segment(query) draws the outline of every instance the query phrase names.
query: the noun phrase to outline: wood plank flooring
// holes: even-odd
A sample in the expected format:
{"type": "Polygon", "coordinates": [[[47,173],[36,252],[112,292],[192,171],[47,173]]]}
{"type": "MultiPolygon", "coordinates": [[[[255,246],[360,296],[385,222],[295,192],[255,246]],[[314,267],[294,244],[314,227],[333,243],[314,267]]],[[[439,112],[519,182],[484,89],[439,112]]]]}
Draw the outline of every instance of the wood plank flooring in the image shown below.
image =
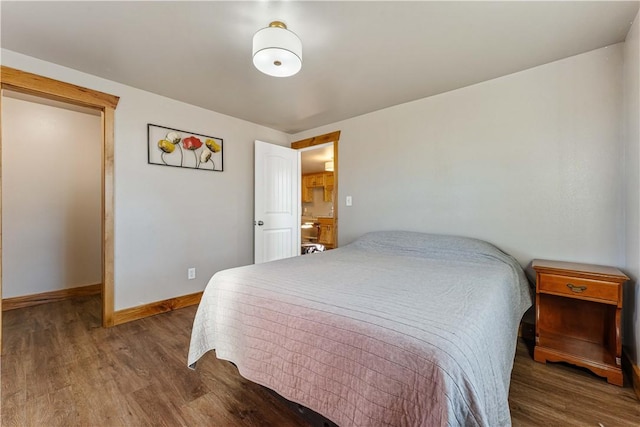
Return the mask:
{"type": "MultiPolygon", "coordinates": [[[[4,312],[3,345],[1,361],[1,426],[8,426],[246,426],[303,426],[308,424],[295,409],[266,389],[242,378],[231,363],[219,360],[211,353],[202,358],[194,372],[185,367],[192,321],[197,307],[190,307],[107,329],[100,328],[100,300],[94,296],[4,312]]],[[[606,381],[580,369],[561,364],[541,364],[533,361],[525,344],[519,342],[509,395],[513,426],[640,426],[640,404],[629,386],[622,388],[610,385],[606,381]]]]}

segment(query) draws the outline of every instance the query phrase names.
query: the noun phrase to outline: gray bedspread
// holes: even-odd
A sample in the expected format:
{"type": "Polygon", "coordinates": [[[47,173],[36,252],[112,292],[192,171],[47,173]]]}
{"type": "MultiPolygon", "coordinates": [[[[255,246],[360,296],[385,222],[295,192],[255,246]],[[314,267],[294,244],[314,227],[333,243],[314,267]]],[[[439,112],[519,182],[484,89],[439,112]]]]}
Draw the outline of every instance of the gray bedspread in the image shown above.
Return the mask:
{"type": "Polygon", "coordinates": [[[373,232],[337,250],[222,271],[214,275],[207,286],[194,321],[188,360],[190,368],[209,350],[215,349],[217,357],[235,363],[241,375],[315,411],[342,426],[503,426],[511,424],[508,403],[508,392],[520,318],[531,303],[530,289],[521,267],[513,258],[486,242],[467,238],[408,232],[373,232]]]}

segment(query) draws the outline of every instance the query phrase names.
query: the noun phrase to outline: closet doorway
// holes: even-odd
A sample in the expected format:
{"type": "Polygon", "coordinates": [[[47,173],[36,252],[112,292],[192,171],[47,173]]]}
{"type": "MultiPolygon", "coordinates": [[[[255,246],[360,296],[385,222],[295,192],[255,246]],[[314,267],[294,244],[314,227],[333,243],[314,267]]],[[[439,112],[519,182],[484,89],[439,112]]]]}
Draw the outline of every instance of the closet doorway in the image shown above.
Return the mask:
{"type": "MultiPolygon", "coordinates": [[[[1,92],[0,97],[0,117],[5,120],[2,109],[2,103],[15,104],[17,98],[21,101],[47,100],[56,104],[58,108],[62,105],[73,105],[69,108],[94,114],[94,122],[99,128],[95,130],[98,147],[94,166],[98,170],[93,182],[99,184],[84,195],[92,199],[99,219],[92,225],[98,240],[94,245],[93,250],[100,258],[90,268],[94,273],[81,272],[80,275],[98,275],[99,283],[93,284],[93,292],[99,291],[102,296],[102,326],[113,326],[113,138],[113,125],[114,111],[120,98],[99,92],[3,66],[0,75],[1,92]]],[[[36,163],[48,161],[46,147],[20,147],[21,156],[36,163]]],[[[5,262],[16,261],[15,254],[9,253],[13,260],[5,259],[0,245],[0,269],[5,262]]],[[[74,142],[70,141],[66,146],[58,146],[60,142],[53,142],[60,151],[72,150],[74,142]]],[[[44,184],[48,176],[36,173],[31,178],[44,184]]],[[[7,179],[13,180],[15,171],[6,165],[7,179]]],[[[3,186],[12,182],[5,183],[0,174],[0,197],[2,197],[3,186]]],[[[2,276],[0,271],[0,308],[2,308],[2,276]]],[[[5,190],[8,196],[15,197],[14,188],[5,190]]],[[[4,148],[9,155],[14,148],[3,147],[0,139],[0,149],[4,148]]],[[[12,215],[14,207],[4,206],[5,210],[12,215]]],[[[2,225],[2,210],[0,208],[0,228],[2,225]]],[[[34,126],[45,126],[46,123],[34,123],[34,126]]],[[[23,194],[24,200],[29,200],[29,194],[23,194]]],[[[2,123],[0,120],[0,133],[5,136],[2,132],[2,123]]],[[[60,164],[56,166],[63,169],[65,164],[60,164]]],[[[46,217],[47,211],[40,214],[46,217]]],[[[50,140],[55,141],[53,133],[50,140]]],[[[8,235],[12,233],[5,230],[8,235]]]]}

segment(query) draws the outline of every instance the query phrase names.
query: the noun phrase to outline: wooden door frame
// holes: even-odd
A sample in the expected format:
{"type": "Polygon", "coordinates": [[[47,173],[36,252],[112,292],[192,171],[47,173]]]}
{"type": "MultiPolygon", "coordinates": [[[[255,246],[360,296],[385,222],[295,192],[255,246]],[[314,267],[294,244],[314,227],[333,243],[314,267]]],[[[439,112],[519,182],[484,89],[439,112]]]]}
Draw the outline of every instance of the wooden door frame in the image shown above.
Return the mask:
{"type": "MultiPolygon", "coordinates": [[[[0,88],[96,109],[101,112],[101,126],[102,166],[101,171],[102,217],[102,327],[114,326],[114,207],[113,194],[114,172],[114,113],[118,103],[119,97],[4,66],[0,66],[0,88]]],[[[1,235],[2,214],[1,197],[2,193],[1,126],[0,120],[0,315],[2,311],[2,248],[1,235]]],[[[0,344],[1,340],[1,314],[0,316],[0,344]]],[[[2,109],[0,101],[0,119],[2,109]]]]}
{"type": "Polygon", "coordinates": [[[333,143],[334,169],[334,230],[334,247],[338,247],[338,226],[339,210],[338,177],[339,164],[338,153],[338,148],[341,131],[339,130],[333,132],[305,139],[297,141],[291,143],[291,148],[299,150],[305,148],[332,142],[333,143]]]}

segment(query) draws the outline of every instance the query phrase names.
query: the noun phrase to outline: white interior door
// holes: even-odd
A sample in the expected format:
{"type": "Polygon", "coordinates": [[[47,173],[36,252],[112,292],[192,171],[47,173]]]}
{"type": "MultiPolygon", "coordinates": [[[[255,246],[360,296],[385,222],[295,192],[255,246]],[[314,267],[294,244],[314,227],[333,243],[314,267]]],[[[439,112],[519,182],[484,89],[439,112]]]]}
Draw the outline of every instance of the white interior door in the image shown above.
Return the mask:
{"type": "Polygon", "coordinates": [[[260,263],[300,255],[300,219],[299,215],[300,197],[300,156],[297,150],[255,140],[255,187],[254,242],[254,263],[260,263]]]}

